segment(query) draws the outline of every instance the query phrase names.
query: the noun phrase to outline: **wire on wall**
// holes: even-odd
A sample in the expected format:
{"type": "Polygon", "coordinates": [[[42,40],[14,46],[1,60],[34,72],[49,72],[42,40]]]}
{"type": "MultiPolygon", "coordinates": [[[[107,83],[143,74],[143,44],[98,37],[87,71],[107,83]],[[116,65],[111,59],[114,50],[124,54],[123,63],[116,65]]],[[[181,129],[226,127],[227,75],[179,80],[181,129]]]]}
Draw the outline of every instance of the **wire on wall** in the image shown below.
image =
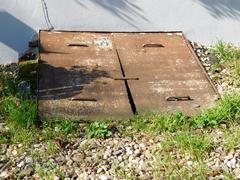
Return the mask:
{"type": "Polygon", "coordinates": [[[51,22],[49,16],[47,5],[45,0],[41,0],[43,10],[44,18],[48,28],[48,30],[53,30],[54,28],[54,27],[51,22]]]}

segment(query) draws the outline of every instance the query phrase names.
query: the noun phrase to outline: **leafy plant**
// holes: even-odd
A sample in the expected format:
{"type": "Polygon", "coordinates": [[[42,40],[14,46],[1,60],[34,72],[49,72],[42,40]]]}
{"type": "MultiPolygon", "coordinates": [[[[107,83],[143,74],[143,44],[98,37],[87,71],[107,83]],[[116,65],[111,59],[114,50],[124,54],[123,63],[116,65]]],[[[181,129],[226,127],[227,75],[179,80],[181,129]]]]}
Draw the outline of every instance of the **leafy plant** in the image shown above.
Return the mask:
{"type": "Polygon", "coordinates": [[[107,124],[100,122],[95,122],[91,124],[90,124],[88,128],[86,129],[86,133],[89,138],[106,138],[111,136],[112,134],[112,133],[109,129],[107,124]]]}

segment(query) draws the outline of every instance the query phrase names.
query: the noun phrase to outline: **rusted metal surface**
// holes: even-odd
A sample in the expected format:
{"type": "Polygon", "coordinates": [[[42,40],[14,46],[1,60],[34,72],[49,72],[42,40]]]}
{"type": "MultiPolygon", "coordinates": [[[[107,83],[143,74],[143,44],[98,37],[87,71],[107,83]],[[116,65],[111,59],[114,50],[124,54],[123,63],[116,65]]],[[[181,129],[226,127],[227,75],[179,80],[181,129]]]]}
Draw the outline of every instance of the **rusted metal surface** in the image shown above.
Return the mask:
{"type": "Polygon", "coordinates": [[[45,115],[51,116],[56,114],[66,116],[78,116],[90,118],[121,117],[128,117],[135,113],[175,111],[183,111],[190,115],[208,107],[213,105],[216,98],[217,94],[209,79],[182,33],[101,33],[79,32],[56,32],[40,31],[40,55],[41,61],[39,75],[39,112],[40,116],[45,115]]]}
{"type": "Polygon", "coordinates": [[[203,70],[200,66],[196,57],[192,53],[182,33],[141,33],[139,34],[114,34],[114,40],[116,44],[126,76],[139,77],[139,81],[129,81],[128,83],[132,93],[133,99],[135,103],[137,111],[140,113],[152,112],[181,111],[191,115],[201,110],[213,105],[217,94],[203,70]]]}
{"type": "Polygon", "coordinates": [[[113,78],[121,78],[122,75],[116,54],[112,49],[111,38],[110,34],[103,33],[99,34],[87,33],[70,33],[52,32],[40,31],[40,43],[41,47],[40,52],[40,58],[41,60],[39,74],[39,115],[54,116],[52,115],[67,116],[78,116],[90,118],[120,117],[129,116],[132,114],[131,108],[129,103],[125,85],[123,81],[117,81],[113,78]],[[79,44],[86,44],[83,46],[79,46],[79,44]]]}

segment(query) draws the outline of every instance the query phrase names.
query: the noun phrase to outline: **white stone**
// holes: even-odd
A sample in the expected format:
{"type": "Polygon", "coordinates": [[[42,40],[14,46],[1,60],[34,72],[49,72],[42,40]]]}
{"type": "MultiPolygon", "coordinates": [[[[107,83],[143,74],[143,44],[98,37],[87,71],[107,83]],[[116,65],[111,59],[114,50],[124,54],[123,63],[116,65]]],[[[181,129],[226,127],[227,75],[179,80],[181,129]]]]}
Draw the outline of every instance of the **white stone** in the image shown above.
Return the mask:
{"type": "Polygon", "coordinates": [[[12,156],[13,154],[14,156],[17,155],[17,150],[13,150],[12,152],[12,156]]]}
{"type": "Polygon", "coordinates": [[[59,180],[60,178],[58,176],[54,176],[53,180],[59,180]]]}
{"type": "Polygon", "coordinates": [[[25,161],[27,164],[32,164],[33,163],[33,159],[31,157],[27,157],[26,156],[25,161]]]}
{"type": "Polygon", "coordinates": [[[22,167],[26,164],[24,163],[26,162],[22,161],[21,162],[17,164],[17,167],[21,168],[22,167]]]}
{"type": "Polygon", "coordinates": [[[193,163],[192,161],[187,161],[187,166],[192,167],[193,163]]]}
{"type": "Polygon", "coordinates": [[[108,175],[100,175],[99,178],[101,180],[112,180],[113,179],[112,176],[108,175]]]}
{"type": "Polygon", "coordinates": [[[231,160],[227,162],[227,166],[230,168],[235,168],[236,164],[236,158],[232,158],[231,160]]]}
{"type": "Polygon", "coordinates": [[[97,171],[98,175],[99,174],[104,170],[101,168],[99,168],[97,171]]]}
{"type": "Polygon", "coordinates": [[[118,160],[121,161],[123,160],[122,156],[118,156],[118,160]]]}
{"type": "Polygon", "coordinates": [[[0,177],[3,178],[7,178],[8,174],[8,171],[6,170],[2,172],[1,171],[0,177]]]}

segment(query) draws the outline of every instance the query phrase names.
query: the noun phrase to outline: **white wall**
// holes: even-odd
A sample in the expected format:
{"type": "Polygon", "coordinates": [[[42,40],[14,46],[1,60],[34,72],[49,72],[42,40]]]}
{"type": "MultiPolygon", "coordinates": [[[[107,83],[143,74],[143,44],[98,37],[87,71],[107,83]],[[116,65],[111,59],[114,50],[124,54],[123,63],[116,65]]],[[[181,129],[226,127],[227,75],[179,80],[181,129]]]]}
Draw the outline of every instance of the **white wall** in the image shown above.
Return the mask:
{"type": "Polygon", "coordinates": [[[180,30],[184,31],[187,36],[190,40],[205,44],[212,44],[221,39],[227,42],[231,42],[240,46],[240,0],[45,0],[47,7],[47,12],[42,5],[42,0],[0,0],[0,63],[7,63],[18,60],[19,53],[23,52],[27,47],[27,43],[36,32],[41,28],[46,29],[52,25],[57,30],[101,31],[171,31],[180,30]]]}

